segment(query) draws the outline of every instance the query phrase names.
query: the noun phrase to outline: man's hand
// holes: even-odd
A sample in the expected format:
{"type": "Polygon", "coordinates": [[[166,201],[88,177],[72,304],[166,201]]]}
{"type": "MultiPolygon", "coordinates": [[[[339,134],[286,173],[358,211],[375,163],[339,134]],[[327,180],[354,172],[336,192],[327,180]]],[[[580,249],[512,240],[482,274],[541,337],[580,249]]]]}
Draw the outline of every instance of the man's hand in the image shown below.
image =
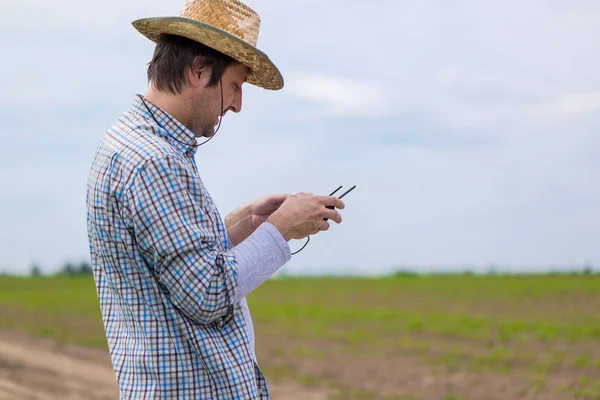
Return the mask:
{"type": "Polygon", "coordinates": [[[251,226],[253,231],[269,218],[273,212],[277,211],[281,205],[289,196],[288,194],[276,194],[274,195],[266,196],[249,203],[251,216],[250,218],[251,226]]]}
{"type": "Polygon", "coordinates": [[[300,193],[288,197],[277,211],[276,211],[266,220],[271,223],[279,230],[286,241],[293,239],[301,239],[321,231],[325,231],[329,229],[330,225],[325,219],[329,219],[339,224],[342,222],[342,216],[334,208],[343,209],[345,206],[343,201],[333,196],[315,196],[310,193],[300,193]]]}
{"type": "Polygon", "coordinates": [[[245,240],[249,236],[276,211],[289,196],[288,194],[275,194],[262,197],[245,204],[235,210],[225,218],[225,223],[229,237],[234,246],[245,240]]]}

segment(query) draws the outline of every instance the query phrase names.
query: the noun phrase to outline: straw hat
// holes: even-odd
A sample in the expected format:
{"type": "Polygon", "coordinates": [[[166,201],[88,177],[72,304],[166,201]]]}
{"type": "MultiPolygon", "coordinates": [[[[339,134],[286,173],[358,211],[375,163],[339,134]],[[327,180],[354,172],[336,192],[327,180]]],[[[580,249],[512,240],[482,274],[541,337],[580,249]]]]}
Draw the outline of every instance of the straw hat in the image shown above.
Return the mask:
{"type": "Polygon", "coordinates": [[[146,18],[133,21],[132,25],[142,34],[151,40],[156,42],[161,34],[170,34],[182,36],[189,38],[230,56],[250,68],[251,71],[246,82],[266,89],[277,90],[283,88],[283,77],[278,69],[265,53],[256,48],[260,23],[260,18],[257,13],[238,0],[187,0],[179,16],[146,18]]]}

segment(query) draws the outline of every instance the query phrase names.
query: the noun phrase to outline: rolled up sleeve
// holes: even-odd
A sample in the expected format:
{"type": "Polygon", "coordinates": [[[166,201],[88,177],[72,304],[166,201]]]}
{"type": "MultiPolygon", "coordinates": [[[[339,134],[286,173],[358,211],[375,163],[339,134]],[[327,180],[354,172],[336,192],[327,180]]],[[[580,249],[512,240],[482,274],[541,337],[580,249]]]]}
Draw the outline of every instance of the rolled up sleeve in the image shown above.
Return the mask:
{"type": "Polygon", "coordinates": [[[163,156],[148,160],[132,181],[127,191],[125,202],[132,231],[141,253],[156,277],[163,291],[176,308],[200,324],[208,324],[218,320],[227,320],[232,313],[233,307],[233,296],[237,287],[237,264],[234,256],[231,252],[223,251],[219,244],[220,239],[217,227],[208,212],[201,195],[190,191],[190,180],[197,179],[187,167],[174,157],[163,156]]]}

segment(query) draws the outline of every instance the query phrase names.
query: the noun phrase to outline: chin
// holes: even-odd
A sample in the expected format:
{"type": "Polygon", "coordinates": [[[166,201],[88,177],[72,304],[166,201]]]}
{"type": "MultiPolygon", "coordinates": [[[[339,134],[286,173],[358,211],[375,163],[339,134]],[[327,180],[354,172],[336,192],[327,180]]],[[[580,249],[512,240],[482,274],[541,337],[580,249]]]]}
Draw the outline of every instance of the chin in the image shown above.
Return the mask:
{"type": "Polygon", "coordinates": [[[196,133],[196,137],[199,138],[204,137],[209,138],[214,135],[214,133],[215,129],[213,127],[199,131],[196,133]]]}

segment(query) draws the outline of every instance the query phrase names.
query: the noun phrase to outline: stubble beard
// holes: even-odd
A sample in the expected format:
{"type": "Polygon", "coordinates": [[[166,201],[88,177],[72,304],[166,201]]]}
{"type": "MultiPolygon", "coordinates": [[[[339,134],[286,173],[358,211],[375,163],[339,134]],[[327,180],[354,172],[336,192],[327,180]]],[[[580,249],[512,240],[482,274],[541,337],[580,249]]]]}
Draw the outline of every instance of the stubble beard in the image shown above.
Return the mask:
{"type": "Polygon", "coordinates": [[[208,138],[212,137],[215,133],[216,127],[219,122],[220,113],[218,113],[218,109],[220,106],[220,99],[215,114],[216,114],[214,118],[211,117],[212,113],[211,102],[207,99],[198,99],[195,105],[195,109],[199,110],[198,121],[198,125],[200,129],[197,134],[198,137],[204,137],[208,138]]]}

